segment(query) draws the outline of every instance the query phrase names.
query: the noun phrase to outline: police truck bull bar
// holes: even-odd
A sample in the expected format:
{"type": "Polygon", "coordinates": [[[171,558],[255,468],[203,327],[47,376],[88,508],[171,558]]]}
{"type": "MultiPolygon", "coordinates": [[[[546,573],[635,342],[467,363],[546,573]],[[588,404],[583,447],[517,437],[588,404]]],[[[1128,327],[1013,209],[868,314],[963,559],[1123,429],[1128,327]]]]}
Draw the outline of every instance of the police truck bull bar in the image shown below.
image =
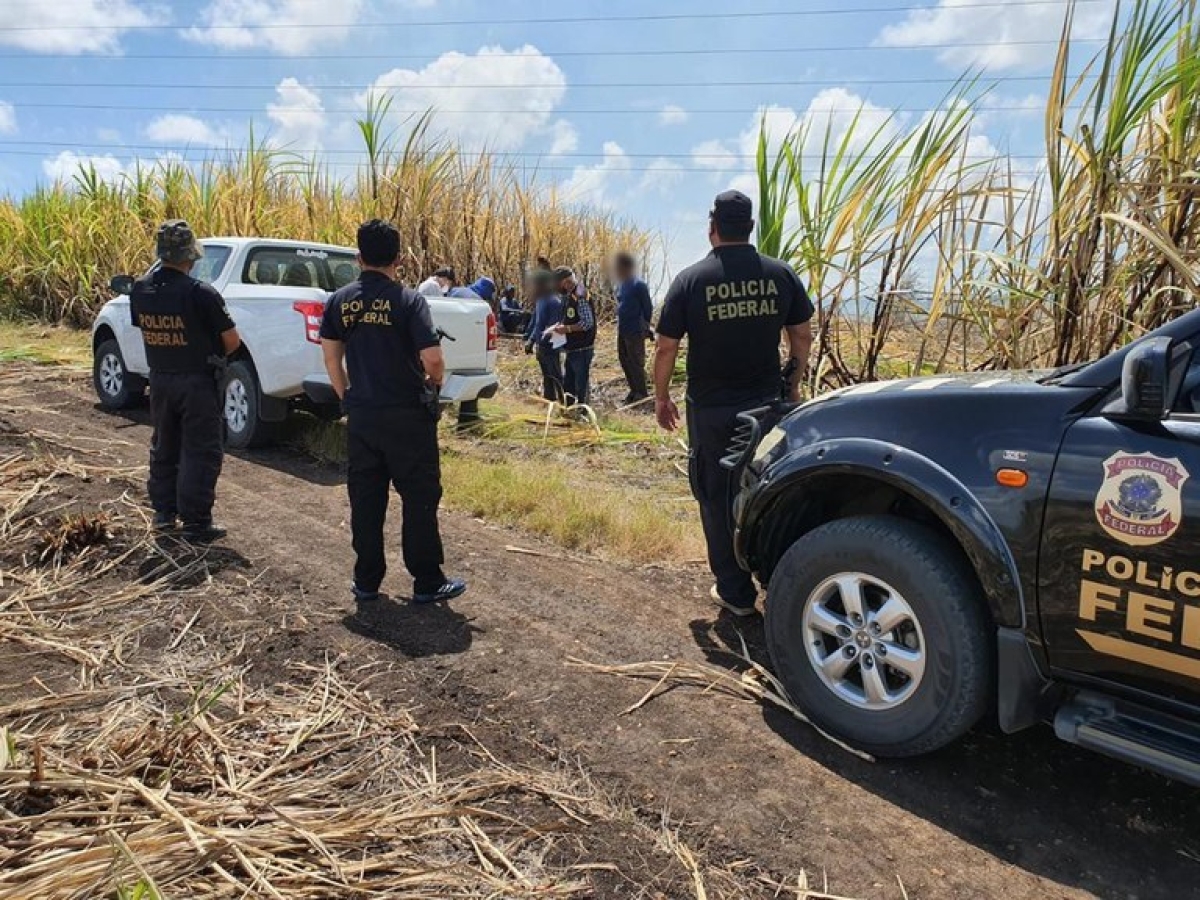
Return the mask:
{"type": "Polygon", "coordinates": [[[740,413],[736,417],[738,424],[725,454],[721,460],[721,467],[734,472],[749,462],[762,437],[763,420],[771,413],[777,412],[777,406],[763,406],[740,413]]]}

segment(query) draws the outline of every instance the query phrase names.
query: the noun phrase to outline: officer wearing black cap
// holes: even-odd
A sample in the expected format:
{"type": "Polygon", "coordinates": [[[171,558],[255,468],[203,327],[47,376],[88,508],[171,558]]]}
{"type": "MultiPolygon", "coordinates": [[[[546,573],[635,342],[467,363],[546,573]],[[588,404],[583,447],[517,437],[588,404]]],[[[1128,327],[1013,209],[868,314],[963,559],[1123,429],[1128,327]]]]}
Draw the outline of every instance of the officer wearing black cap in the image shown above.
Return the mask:
{"type": "Polygon", "coordinates": [[[404,564],[414,580],[413,601],[422,604],[451,599],[465,593],[466,583],[443,574],[444,556],[437,515],[442,494],[437,425],[439,415],[437,393],[445,373],[444,358],[426,298],[396,282],[401,236],[393,224],[375,219],[361,225],[357,237],[361,274],[358,280],[331,295],[320,330],[326,369],[348,415],[348,482],[353,546],[357,557],[351,591],[362,609],[377,600],[386,571],[384,528],[390,488],[395,488],[404,503],[401,539],[404,564]]]}
{"type": "Polygon", "coordinates": [[[141,330],[150,372],[150,404],[154,431],[151,450],[148,491],[155,514],[155,527],[161,531],[173,530],[181,519],[184,538],[205,543],[223,537],[226,531],[213,525],[212,512],[223,456],[223,422],[217,380],[227,356],[239,348],[241,340],[218,290],[190,276],[193,264],[204,255],[190,226],[180,219],[162,223],[155,238],[159,266],[135,283],[130,294],[131,324],[141,330]]]}
{"type": "MultiPolygon", "coordinates": [[[[713,599],[736,616],[753,615],[758,592],[750,575],[739,567],[733,549],[732,506],[735,488],[729,473],[720,464],[734,431],[738,414],[779,398],[782,372],[780,355],[781,333],[786,339],[790,356],[801,370],[806,366],[812,338],[809,322],[814,310],[806,291],[793,269],[783,262],[762,255],[748,242],[754,226],[752,202],[738,190],[718,194],[710,213],[709,236],[712,252],[703,260],[679,273],[669,289],[660,315],[654,373],[657,421],[670,432],[678,427],[680,413],[669,392],[682,339],[687,336],[687,420],[690,444],[689,471],[693,493],[699,503],[711,570],[715,578],[713,599]]],[[[791,399],[798,399],[798,378],[791,399]]]]}

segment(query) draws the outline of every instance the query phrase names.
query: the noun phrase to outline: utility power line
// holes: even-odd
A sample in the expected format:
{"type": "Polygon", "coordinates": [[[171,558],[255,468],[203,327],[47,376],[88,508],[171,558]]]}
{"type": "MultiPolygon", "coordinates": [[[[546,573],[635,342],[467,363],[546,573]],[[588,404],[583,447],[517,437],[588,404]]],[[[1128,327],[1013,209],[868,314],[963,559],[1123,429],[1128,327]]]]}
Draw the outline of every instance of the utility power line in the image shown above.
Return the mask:
{"type": "MultiPolygon", "coordinates": [[[[795,47],[695,48],[639,50],[537,50],[533,52],[507,52],[496,60],[531,58],[601,58],[754,55],[889,52],[899,52],[920,50],[995,47],[1059,46],[1060,39],[1013,40],[892,45],[868,44],[795,47]]],[[[168,60],[173,61],[209,61],[222,60],[292,62],[294,58],[273,54],[213,53],[139,53],[114,56],[89,56],[88,62],[119,63],[130,61],[168,60]]],[[[429,60],[429,55],[340,53],[336,54],[320,54],[304,53],[303,61],[408,61],[417,62],[429,60]]],[[[79,59],[79,54],[59,52],[0,53],[0,59],[46,60],[79,59]]],[[[1105,44],[1108,38],[1072,38],[1072,43],[1105,44]]]]}
{"type": "MultiPolygon", "coordinates": [[[[930,77],[877,79],[807,78],[768,81],[674,82],[574,82],[569,85],[570,90],[593,89],[626,89],[691,88],[717,89],[731,87],[775,87],[958,84],[966,81],[961,77],[930,77]]],[[[82,89],[131,89],[176,90],[237,90],[274,91],[278,83],[240,84],[224,84],[117,82],[60,82],[37,81],[21,82],[0,82],[0,89],[21,88],[64,89],[74,91],[82,89]]],[[[559,90],[569,86],[541,83],[489,83],[421,84],[417,89],[456,90],[559,90]]],[[[302,86],[315,90],[372,90],[382,93],[403,91],[408,85],[351,85],[343,83],[302,84],[302,86]]],[[[988,77],[987,83],[1044,83],[1053,80],[1053,74],[1013,75],[988,77]]]]}
{"type": "MultiPolygon", "coordinates": [[[[597,23],[638,23],[684,21],[690,22],[737,19],[801,18],[827,16],[870,15],[882,13],[927,12],[929,6],[906,4],[855,8],[844,6],[801,10],[739,11],[700,13],[605,15],[569,17],[432,20],[403,21],[399,20],[348,22],[341,23],[327,19],[317,22],[310,21],[281,24],[206,24],[193,21],[171,23],[119,22],[101,25],[54,24],[53,31],[126,31],[147,32],[195,28],[201,31],[287,31],[338,28],[343,29],[363,29],[510,26],[519,25],[567,25],[597,23]]],[[[971,4],[970,9],[1053,6],[1066,7],[1064,0],[988,0],[971,4]]],[[[46,26],[16,25],[2,25],[0,33],[16,33],[48,30],[46,26]]],[[[1109,0],[1074,0],[1077,6],[1109,2],[1109,0]]]]}
{"type": "MultiPolygon", "coordinates": [[[[15,108],[101,110],[155,112],[162,115],[203,113],[210,114],[263,114],[267,110],[262,106],[193,106],[172,108],[161,105],[137,105],[24,102],[13,100],[15,108]]],[[[662,115],[662,108],[579,108],[557,107],[545,113],[556,116],[601,115],[662,115]]],[[[363,106],[311,106],[289,105],[283,108],[287,112],[342,113],[364,113],[363,106]]],[[[1043,106],[1017,105],[992,105],[972,104],[971,109],[976,112],[1042,112],[1043,106]]],[[[745,115],[750,111],[746,107],[704,108],[687,107],[683,110],[689,117],[695,115],[745,115]]],[[[882,107],[877,111],[887,113],[950,113],[955,108],[942,105],[930,107],[882,107]]],[[[822,107],[813,111],[817,115],[828,113],[870,113],[876,110],[862,106],[822,107]]],[[[479,108],[450,108],[438,106],[432,108],[433,113],[466,115],[482,112],[479,108]]],[[[389,112],[399,115],[420,115],[432,111],[430,107],[407,109],[391,106],[389,112]]],[[[489,107],[485,112],[503,114],[529,114],[530,109],[489,107]]],[[[1069,110],[1083,109],[1084,104],[1065,107],[1069,110]]]]}

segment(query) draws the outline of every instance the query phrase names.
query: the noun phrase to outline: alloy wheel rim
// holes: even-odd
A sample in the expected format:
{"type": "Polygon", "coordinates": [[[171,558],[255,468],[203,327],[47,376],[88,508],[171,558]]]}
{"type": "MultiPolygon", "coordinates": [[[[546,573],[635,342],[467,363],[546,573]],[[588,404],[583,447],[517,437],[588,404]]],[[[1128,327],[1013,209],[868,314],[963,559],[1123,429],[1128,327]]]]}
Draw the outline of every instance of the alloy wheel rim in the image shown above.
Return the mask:
{"type": "Polygon", "coordinates": [[[100,379],[101,387],[105,394],[111,397],[117,396],[122,390],[124,377],[123,368],[119,359],[112,352],[102,358],[100,366],[100,379]]]}
{"type": "Polygon", "coordinates": [[[249,404],[245,385],[240,380],[234,379],[226,387],[225,395],[224,412],[227,424],[230,430],[236,433],[243,431],[249,418],[249,404]]]}
{"type": "Polygon", "coordinates": [[[860,572],[843,572],[825,579],[814,589],[805,602],[803,617],[804,640],[810,663],[824,686],[845,702],[863,710],[882,711],[896,708],[908,700],[922,683],[926,665],[926,645],[920,625],[911,607],[899,592],[882,580],[860,572]]]}

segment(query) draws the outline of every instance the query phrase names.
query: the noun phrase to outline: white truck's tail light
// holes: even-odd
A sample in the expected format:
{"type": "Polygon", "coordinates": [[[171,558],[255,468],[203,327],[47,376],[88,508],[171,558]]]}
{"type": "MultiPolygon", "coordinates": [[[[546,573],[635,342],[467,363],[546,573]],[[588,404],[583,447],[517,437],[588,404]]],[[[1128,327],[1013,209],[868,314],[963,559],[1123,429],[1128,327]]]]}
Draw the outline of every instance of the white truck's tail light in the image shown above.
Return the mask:
{"type": "Polygon", "coordinates": [[[497,319],[494,313],[489,312],[487,318],[487,330],[486,351],[491,352],[497,350],[498,346],[498,326],[497,319]]]}
{"type": "Polygon", "coordinates": [[[321,344],[320,330],[325,308],[325,303],[318,301],[298,301],[293,303],[293,309],[305,317],[305,336],[308,343],[321,344]]]}

